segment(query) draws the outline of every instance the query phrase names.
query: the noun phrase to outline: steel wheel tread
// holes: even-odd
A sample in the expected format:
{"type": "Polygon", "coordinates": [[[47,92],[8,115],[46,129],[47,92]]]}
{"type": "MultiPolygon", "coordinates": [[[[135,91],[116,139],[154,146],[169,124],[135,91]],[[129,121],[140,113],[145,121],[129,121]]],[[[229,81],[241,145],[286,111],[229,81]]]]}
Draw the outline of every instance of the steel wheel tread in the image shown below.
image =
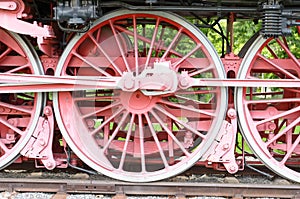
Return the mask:
{"type": "MultiPolygon", "coordinates": [[[[267,130],[263,134],[263,130],[258,130],[259,127],[254,127],[253,114],[249,113],[249,108],[246,108],[247,100],[245,101],[244,88],[237,88],[235,95],[235,107],[236,105],[239,121],[239,125],[243,135],[249,146],[257,157],[268,167],[277,174],[285,178],[292,180],[296,182],[300,182],[300,172],[286,165],[288,161],[288,159],[282,164],[281,162],[285,153],[284,148],[285,141],[279,141],[285,138],[287,133],[284,134],[273,141],[278,143],[278,148],[267,145],[271,148],[266,148],[266,143],[271,137],[262,138],[261,136],[276,136],[277,133],[280,134],[284,128],[279,126],[284,124],[276,124],[275,120],[270,120],[271,129],[269,134],[267,130]],[[281,144],[283,148],[281,150],[280,146],[281,144]],[[275,124],[275,127],[271,126],[275,124]]],[[[259,58],[257,58],[257,53],[262,51],[268,42],[270,47],[273,40],[269,39],[270,40],[265,39],[260,35],[253,43],[242,61],[240,70],[237,78],[243,79],[246,78],[250,70],[253,70],[253,74],[255,69],[250,69],[259,58]]],[[[289,120],[289,114],[280,118],[280,114],[288,111],[290,109],[283,108],[281,106],[289,103],[279,99],[291,100],[290,106],[293,104],[293,97],[289,97],[282,94],[281,98],[279,98],[277,103],[271,101],[269,105],[263,108],[257,108],[257,111],[265,112],[268,112],[268,108],[275,113],[274,118],[278,117],[277,119],[279,123],[284,123],[280,120],[289,120]]],[[[249,102],[249,106],[259,106],[259,103],[255,103],[255,99],[253,102],[249,102]]],[[[260,121],[264,122],[263,119],[256,118],[255,120],[260,125],[265,123],[259,123],[260,121]]],[[[284,88],[279,92],[285,93],[289,93],[289,90],[284,88]]],[[[295,105],[289,108],[292,109],[298,106],[295,105]]],[[[284,66],[280,66],[285,72],[284,66]]],[[[258,68],[258,63],[254,66],[258,68]]],[[[278,72],[278,76],[283,72],[278,72]]],[[[261,99],[266,101],[269,99],[261,99]]],[[[265,121],[269,121],[267,117],[265,121]]],[[[289,123],[285,125],[290,125],[290,121],[289,123]]],[[[296,137],[298,135],[293,133],[296,137]]],[[[293,113],[297,115],[297,112],[293,113]]],[[[265,116],[271,118],[271,116],[265,116]]]]}
{"type": "MultiPolygon", "coordinates": [[[[73,98],[70,94],[54,93],[54,108],[58,124],[62,132],[64,138],[73,151],[88,165],[95,170],[113,178],[126,181],[139,182],[146,182],[159,180],[170,177],[182,172],[190,167],[208,150],[217,134],[225,114],[227,100],[222,100],[228,97],[225,89],[221,89],[220,94],[217,96],[223,99],[218,102],[216,110],[217,113],[212,125],[216,128],[210,129],[206,140],[193,149],[195,152],[191,152],[191,157],[184,161],[180,159],[176,160],[176,164],[167,168],[146,172],[134,172],[123,169],[112,168],[111,162],[108,162],[102,158],[96,157],[96,153],[92,152],[94,147],[84,145],[84,141],[75,144],[74,137],[78,135],[73,133],[69,129],[75,130],[75,128],[69,126],[71,122],[62,113],[67,113],[63,109],[60,100],[64,98],[73,98]]],[[[153,19],[159,19],[168,23],[179,24],[186,29],[183,30],[189,30],[189,37],[197,38],[205,47],[206,52],[214,62],[216,72],[220,78],[224,78],[224,71],[220,59],[210,43],[200,31],[180,17],[169,13],[157,12],[139,12],[120,10],[107,15],[94,22],[94,26],[91,28],[91,32],[109,21],[117,22],[121,24],[121,19],[127,16],[130,20],[132,16],[140,16],[144,15],[146,19],[153,17],[153,19]]],[[[86,46],[90,45],[89,40],[82,40],[86,36],[82,34],[75,37],[69,44],[65,50],[60,61],[55,75],[59,76],[64,72],[66,65],[72,59],[71,52],[79,52],[83,54],[84,48],[80,46],[80,42],[86,46]]],[[[160,117],[156,115],[149,109],[147,113],[139,111],[140,107],[146,107],[146,104],[138,105],[136,100],[136,104],[132,106],[128,104],[121,102],[124,107],[129,111],[127,116],[145,128],[151,128],[143,126],[150,120],[155,120],[155,124],[160,122],[156,119],[160,117]],[[147,118],[148,113],[152,117],[147,118]]],[[[159,113],[159,109],[166,109],[155,105],[163,97],[155,97],[149,101],[149,105],[154,107],[159,113]]],[[[134,47],[134,41],[132,46],[127,46],[128,40],[127,36],[122,36],[122,46],[134,47]]],[[[128,97],[131,101],[133,94],[138,98],[141,96],[147,101],[149,98],[135,92],[128,97]]],[[[124,114],[118,117],[118,121],[127,120],[130,125],[130,119],[124,114]]],[[[151,161],[154,161],[157,155],[158,160],[161,155],[158,149],[157,154],[153,152],[151,161]]],[[[81,134],[79,140],[89,140],[89,136],[81,134]]],[[[126,99],[127,95],[125,92],[121,92],[122,99],[126,99]]],[[[127,149],[128,153],[132,154],[134,160],[135,152],[130,151],[132,149],[127,149]]],[[[120,92],[114,91],[116,97],[120,92]]],[[[149,42],[140,36],[142,41],[149,42]]],[[[151,156],[151,151],[149,150],[147,155],[151,156]]],[[[114,152],[118,152],[118,147],[116,147],[114,152]]],[[[131,33],[125,32],[127,34],[131,37],[131,33]]],[[[80,112],[76,106],[76,112],[80,112]]],[[[87,142],[93,146],[94,143],[87,142]]],[[[80,128],[86,128],[80,125],[80,128]]],[[[123,139],[126,139],[125,134],[123,139]]],[[[148,166],[146,162],[146,167],[148,166]]]]}
{"type": "MultiPolygon", "coordinates": [[[[10,146],[7,144],[10,150],[0,157],[0,169],[4,168],[15,161],[20,155],[20,153],[25,146],[27,144],[33,133],[37,124],[41,111],[43,103],[43,97],[42,93],[35,93],[33,99],[33,105],[29,105],[28,107],[32,107],[32,113],[25,113],[19,112],[25,116],[23,117],[27,117],[26,114],[31,114],[29,122],[27,127],[16,127],[20,129],[20,132],[27,132],[23,135],[18,135],[18,133],[13,130],[9,130],[14,132],[16,136],[20,136],[15,143],[10,146]]],[[[4,50],[7,46],[7,51],[10,52],[4,56],[19,56],[24,60],[28,61],[29,65],[24,69],[20,69],[20,72],[27,69],[31,70],[31,73],[39,75],[43,74],[41,70],[42,69],[41,64],[37,55],[30,43],[23,39],[15,33],[0,29],[0,33],[5,40],[0,42],[1,46],[4,50]],[[11,41],[11,43],[8,42],[11,41]]],[[[17,102],[6,101],[4,96],[8,96],[11,94],[1,94],[2,101],[0,99],[0,104],[2,111],[3,111],[10,105],[15,108],[16,113],[19,106],[23,106],[17,102]],[[12,104],[16,102],[18,104],[12,104]]],[[[8,118],[5,117],[5,113],[3,112],[1,114],[3,119],[2,119],[1,125],[5,124],[2,122],[8,122],[8,118]]],[[[17,115],[11,114],[9,119],[12,120],[15,118],[21,118],[17,115]]],[[[10,69],[7,67],[2,67],[1,69],[3,73],[10,69]]],[[[23,100],[16,96],[15,100],[21,99],[20,100],[22,104],[22,101],[31,103],[29,101],[23,100]]],[[[2,151],[5,144],[0,147],[2,151]]],[[[0,62],[0,68],[1,66],[1,60],[0,62]]],[[[16,73],[18,70],[16,67],[16,73]]],[[[7,133],[6,136],[10,136],[7,133]]],[[[9,128],[8,126],[4,128],[9,128]]],[[[14,110],[14,108],[11,109],[14,110]]]]}

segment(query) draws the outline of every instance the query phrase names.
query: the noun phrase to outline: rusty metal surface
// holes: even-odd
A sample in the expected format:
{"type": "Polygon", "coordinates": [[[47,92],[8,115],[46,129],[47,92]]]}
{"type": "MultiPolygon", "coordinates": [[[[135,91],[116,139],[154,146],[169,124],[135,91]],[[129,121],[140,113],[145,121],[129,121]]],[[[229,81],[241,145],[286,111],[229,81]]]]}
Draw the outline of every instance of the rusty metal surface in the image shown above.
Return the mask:
{"type": "Polygon", "coordinates": [[[63,193],[68,193],[109,194],[114,195],[118,194],[133,195],[173,195],[196,196],[212,196],[235,197],[237,196],[241,197],[268,197],[291,198],[299,197],[300,191],[300,185],[298,184],[291,185],[259,184],[236,184],[198,183],[167,182],[145,183],[129,183],[117,181],[98,180],[58,179],[17,179],[5,178],[0,180],[0,191],[19,192],[40,192],[63,193]]]}

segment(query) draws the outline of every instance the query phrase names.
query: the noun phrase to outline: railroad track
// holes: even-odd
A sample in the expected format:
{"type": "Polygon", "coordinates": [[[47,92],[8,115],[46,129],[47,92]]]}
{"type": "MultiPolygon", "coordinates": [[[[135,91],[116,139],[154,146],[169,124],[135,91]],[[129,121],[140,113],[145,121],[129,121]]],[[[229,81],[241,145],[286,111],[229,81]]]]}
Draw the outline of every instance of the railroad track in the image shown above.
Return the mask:
{"type": "Polygon", "coordinates": [[[78,179],[42,179],[30,178],[26,179],[14,178],[0,178],[0,191],[12,192],[35,192],[54,193],[53,198],[66,198],[68,194],[101,194],[110,195],[114,198],[126,198],[127,195],[144,196],[173,196],[177,198],[183,198],[195,196],[214,196],[234,198],[236,199],[254,197],[289,198],[300,199],[300,184],[291,184],[287,185],[279,184],[247,184],[241,183],[237,184],[233,183],[217,183],[195,182],[165,182],[143,183],[132,183],[110,180],[78,179]]]}
{"type": "MultiPolygon", "coordinates": [[[[0,172],[0,192],[7,192],[11,194],[33,192],[51,193],[53,199],[65,199],[68,195],[81,194],[106,195],[114,199],[125,199],[129,196],[143,197],[152,196],[156,196],[176,198],[182,199],[197,196],[220,197],[239,199],[242,198],[298,198],[300,199],[300,184],[294,183],[278,177],[277,174],[270,172],[265,166],[255,166],[260,172],[255,171],[247,167],[243,172],[239,172],[234,175],[229,175],[225,172],[219,171],[217,174],[214,170],[201,166],[195,166],[182,174],[164,181],[148,183],[132,183],[117,181],[102,175],[96,175],[79,172],[76,170],[57,170],[51,171],[37,170],[33,168],[26,171],[12,165],[8,169],[0,172]]],[[[30,168],[30,164],[27,164],[28,168],[30,168]]]]}

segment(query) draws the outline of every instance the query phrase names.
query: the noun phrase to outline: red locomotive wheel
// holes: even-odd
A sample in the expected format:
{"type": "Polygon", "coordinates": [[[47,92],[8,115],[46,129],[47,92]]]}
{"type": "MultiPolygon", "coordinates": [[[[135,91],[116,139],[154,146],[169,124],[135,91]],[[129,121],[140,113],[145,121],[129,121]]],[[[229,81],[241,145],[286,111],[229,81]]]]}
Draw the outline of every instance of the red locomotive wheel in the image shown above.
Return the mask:
{"type": "Polygon", "coordinates": [[[87,165],[104,174],[113,178],[126,181],[139,182],[154,181],[164,179],[182,172],[190,167],[208,150],[219,130],[227,107],[227,94],[225,88],[204,86],[200,87],[184,88],[188,83],[182,74],[192,78],[224,78],[224,73],[220,59],[207,39],[198,29],[182,18],[172,14],[159,12],[135,12],[122,10],[109,14],[94,22],[94,26],[87,33],[78,35],[70,42],[61,58],[56,72],[56,76],[77,76],[95,78],[101,76],[108,78],[121,77],[118,89],[94,89],[82,91],[66,92],[59,92],[54,95],[54,106],[59,126],[68,144],[72,149],[87,165]]]}
{"type": "MultiPolygon", "coordinates": [[[[20,152],[28,142],[37,124],[40,115],[42,103],[43,101],[41,93],[4,93],[0,95],[0,137],[1,135],[0,144],[0,168],[3,168],[14,161],[19,156],[20,152]]],[[[37,61],[39,59],[32,47],[19,36],[17,34],[0,29],[0,72],[10,74],[14,73],[31,74],[42,74],[41,69],[41,64],[37,61]]]]}
{"type": "MultiPolygon", "coordinates": [[[[261,87],[249,88],[238,88],[236,94],[236,105],[238,112],[240,127],[245,138],[251,148],[258,158],[267,166],[276,173],[293,181],[300,182],[300,123],[300,88],[283,88],[279,83],[278,87],[272,88],[265,84],[261,87]]],[[[265,39],[258,37],[252,45],[243,60],[239,74],[239,79],[251,79],[255,78],[264,79],[299,79],[300,75],[299,48],[299,36],[295,29],[292,37],[285,37],[265,39]]]]}

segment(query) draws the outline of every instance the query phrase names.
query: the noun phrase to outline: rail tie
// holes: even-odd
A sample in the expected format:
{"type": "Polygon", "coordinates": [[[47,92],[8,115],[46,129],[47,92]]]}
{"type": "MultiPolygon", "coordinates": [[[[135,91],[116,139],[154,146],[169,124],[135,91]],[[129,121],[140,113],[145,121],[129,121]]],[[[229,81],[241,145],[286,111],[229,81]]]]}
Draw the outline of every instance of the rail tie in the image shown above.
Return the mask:
{"type": "Polygon", "coordinates": [[[221,184],[217,183],[209,183],[199,182],[195,183],[191,182],[164,182],[142,183],[131,183],[116,181],[65,179],[27,179],[3,178],[0,181],[0,191],[17,192],[35,192],[56,193],[53,197],[56,199],[64,198],[69,194],[100,194],[115,195],[115,198],[126,198],[126,195],[136,195],[145,196],[154,195],[161,196],[168,195],[181,196],[181,198],[192,196],[204,196],[227,197],[235,198],[256,197],[266,197],[289,198],[299,198],[300,194],[300,184],[281,185],[277,184],[241,184],[225,183],[221,184]]]}

